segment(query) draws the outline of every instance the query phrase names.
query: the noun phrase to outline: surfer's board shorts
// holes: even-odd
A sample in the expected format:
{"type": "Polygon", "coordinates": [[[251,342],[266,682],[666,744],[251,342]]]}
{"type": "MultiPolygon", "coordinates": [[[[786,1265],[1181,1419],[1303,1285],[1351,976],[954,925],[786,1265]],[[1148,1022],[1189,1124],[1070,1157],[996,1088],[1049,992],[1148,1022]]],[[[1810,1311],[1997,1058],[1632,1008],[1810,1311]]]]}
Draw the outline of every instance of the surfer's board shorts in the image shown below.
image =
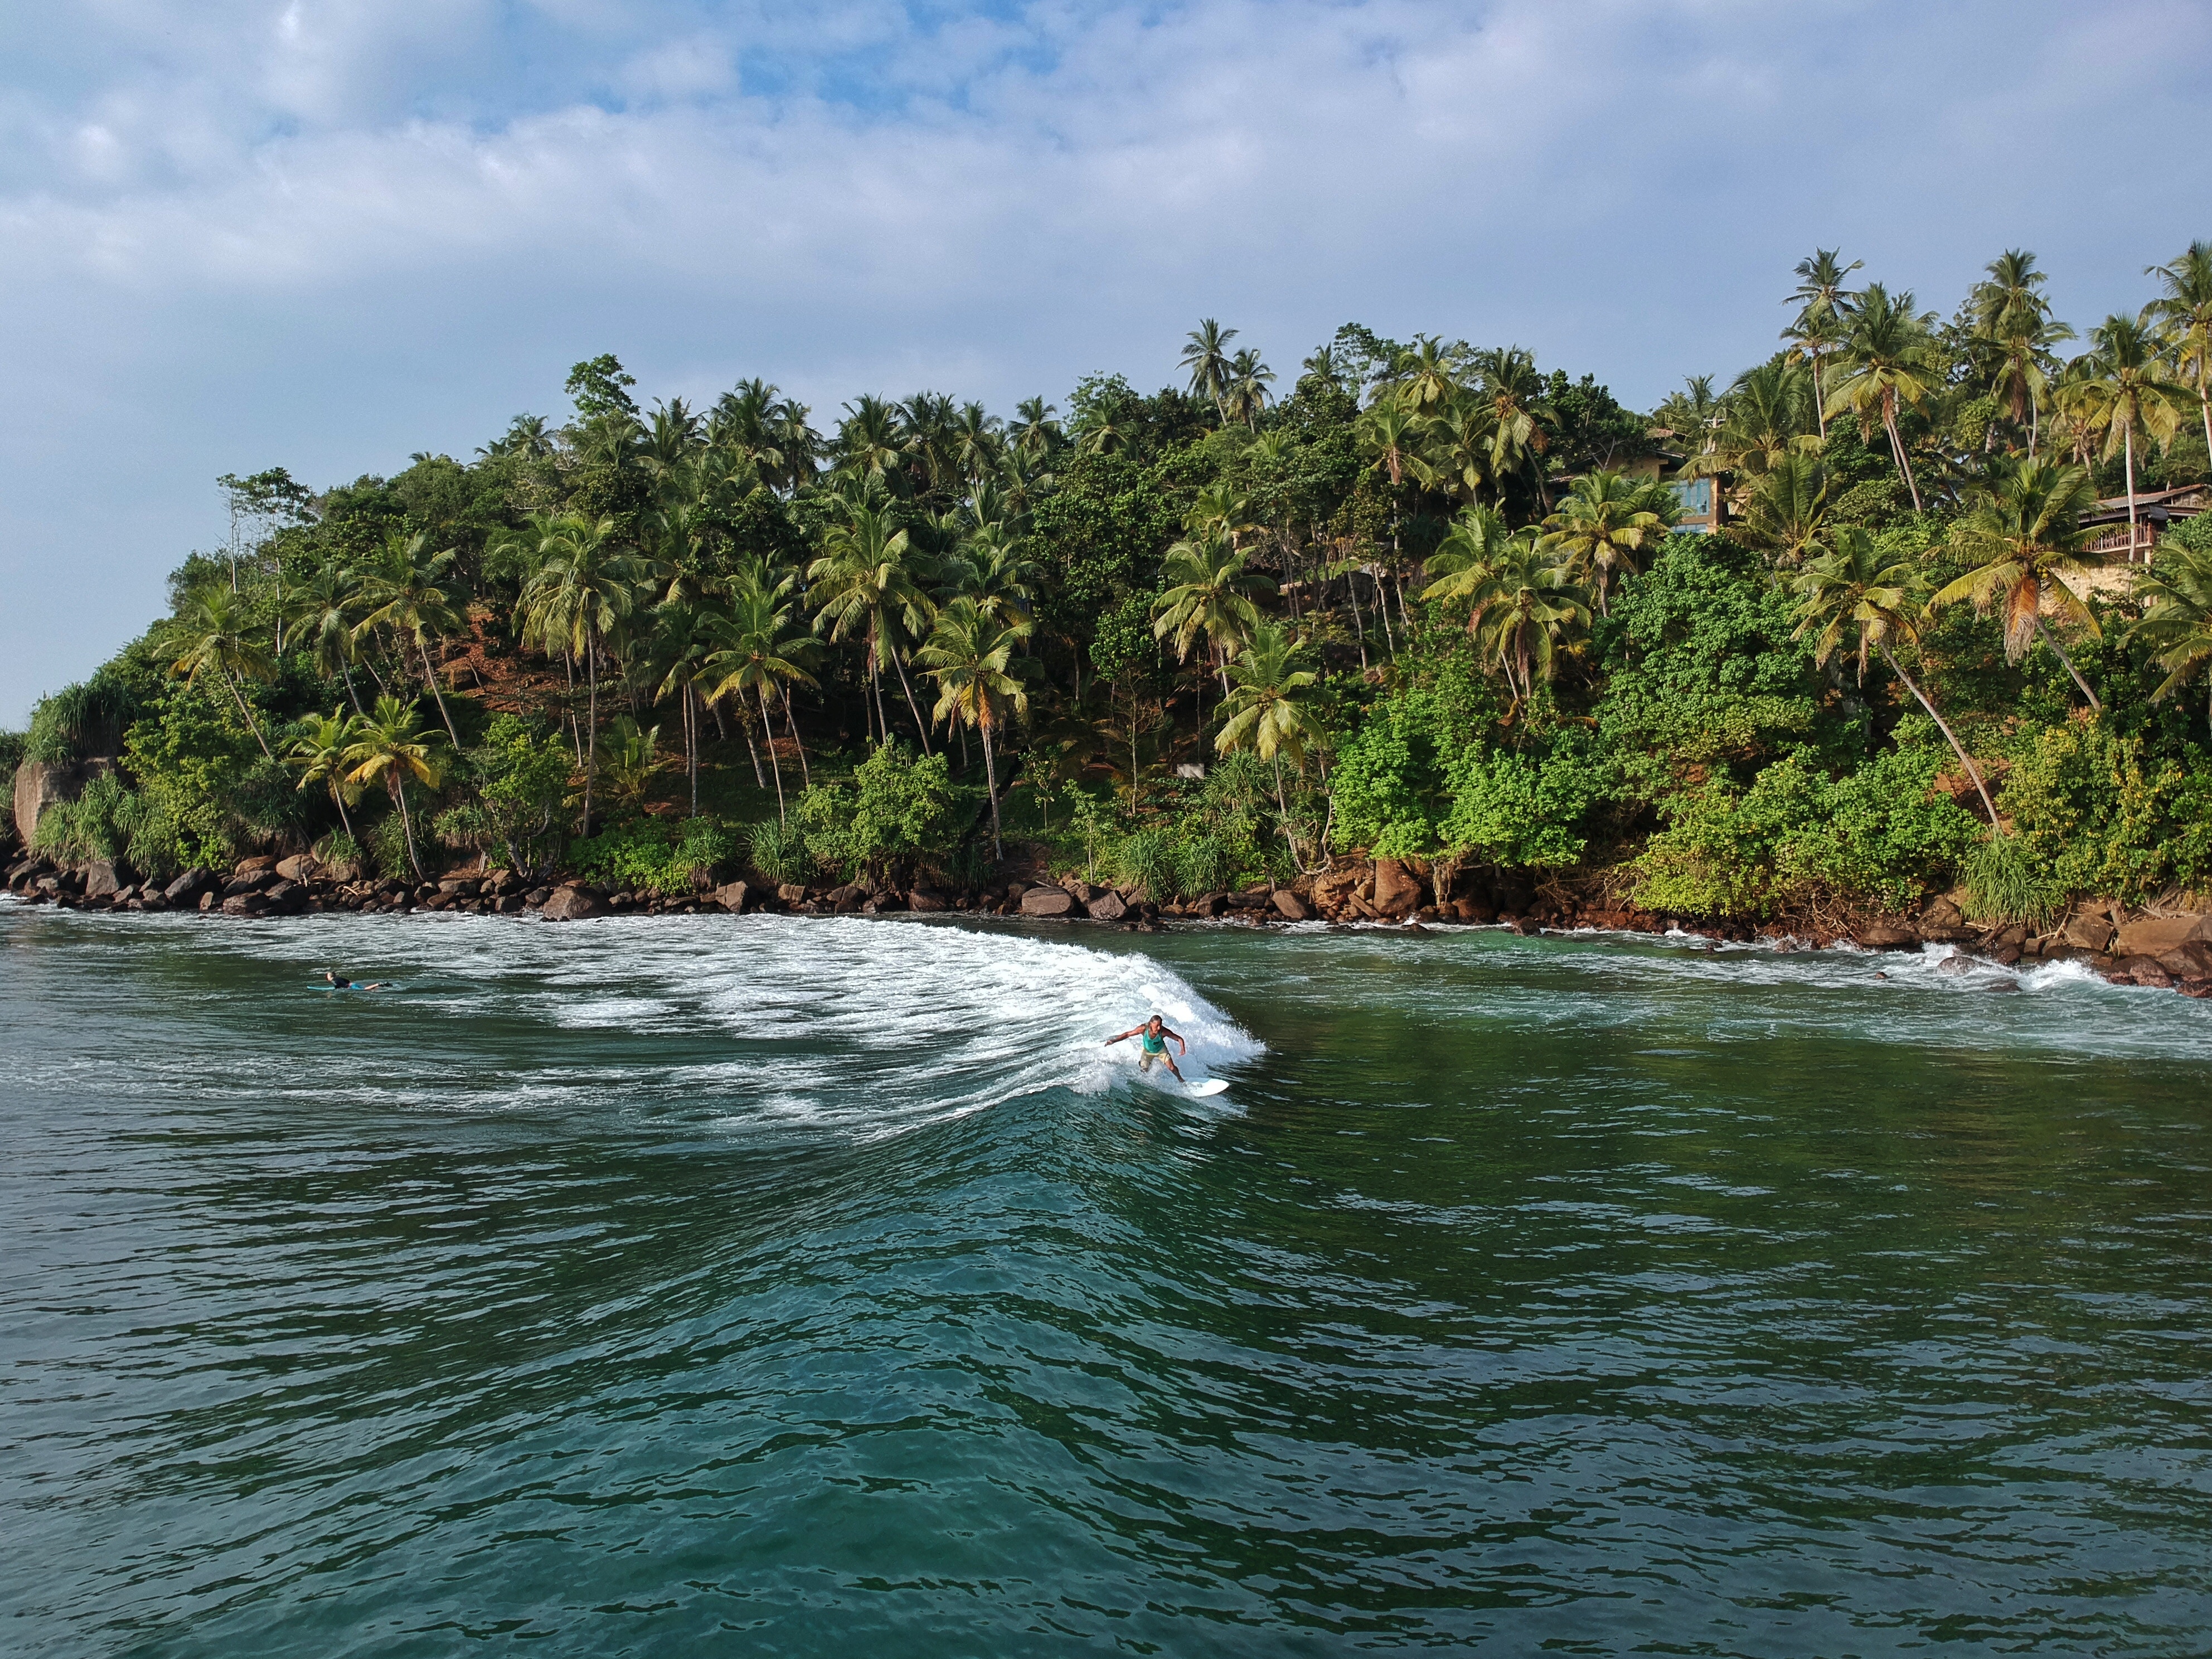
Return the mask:
{"type": "Polygon", "coordinates": [[[1156,1060],[1164,1059],[1164,1053],[1158,1054],[1140,1049],[1139,1061],[1139,1070],[1148,1072],[1156,1060]]]}

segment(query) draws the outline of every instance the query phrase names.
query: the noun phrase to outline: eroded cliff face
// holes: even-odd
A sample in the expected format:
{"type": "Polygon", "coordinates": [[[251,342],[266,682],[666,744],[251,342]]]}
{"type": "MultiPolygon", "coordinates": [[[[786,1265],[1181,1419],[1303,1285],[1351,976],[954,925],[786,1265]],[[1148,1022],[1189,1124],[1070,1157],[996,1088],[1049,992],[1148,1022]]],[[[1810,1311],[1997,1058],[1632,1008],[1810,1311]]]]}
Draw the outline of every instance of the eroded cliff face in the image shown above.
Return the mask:
{"type": "Polygon", "coordinates": [[[39,817],[48,805],[77,799],[82,792],[86,774],[76,765],[31,760],[19,764],[13,780],[13,812],[18,836],[26,849],[33,843],[39,817]]]}

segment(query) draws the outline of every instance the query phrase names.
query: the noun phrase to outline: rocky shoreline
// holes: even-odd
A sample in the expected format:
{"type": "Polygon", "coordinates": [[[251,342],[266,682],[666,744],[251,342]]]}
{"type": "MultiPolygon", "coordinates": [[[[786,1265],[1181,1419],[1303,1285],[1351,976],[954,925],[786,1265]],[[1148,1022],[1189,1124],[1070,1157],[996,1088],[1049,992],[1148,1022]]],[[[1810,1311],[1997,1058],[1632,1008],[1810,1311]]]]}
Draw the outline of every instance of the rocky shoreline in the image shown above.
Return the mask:
{"type": "Polygon", "coordinates": [[[2187,909],[2131,912],[2115,902],[2081,906],[2051,931],[1971,924],[1951,897],[1934,897],[1912,915],[1867,917],[1839,928],[1735,924],[1661,915],[1559,893],[1538,893],[1522,878],[1449,872],[1440,884],[1419,860],[1342,860],[1291,884],[1213,893],[1188,902],[1156,903],[1140,890],[1033,873],[962,891],[854,883],[829,887],[738,880],[675,896],[622,890],[572,878],[532,884],[505,871],[453,872],[431,883],[370,878],[303,854],[246,858],[228,873],[193,870],[166,884],[141,883],[127,867],[108,860],[64,866],[36,855],[18,860],[5,871],[6,890],[25,901],[81,910],[133,913],[179,911],[230,920],[418,911],[526,915],[562,922],[611,915],[783,913],[813,916],[944,913],[1081,922],[1149,933],[1176,921],[1229,921],[1259,927],[1309,922],[1388,924],[1415,931],[1431,922],[1500,926],[1521,934],[1589,929],[1656,934],[1679,930],[1723,941],[1771,940],[1778,949],[1917,950],[1931,943],[2002,966],[2078,961],[2112,982],[2212,998],[2212,915],[2187,909]]]}

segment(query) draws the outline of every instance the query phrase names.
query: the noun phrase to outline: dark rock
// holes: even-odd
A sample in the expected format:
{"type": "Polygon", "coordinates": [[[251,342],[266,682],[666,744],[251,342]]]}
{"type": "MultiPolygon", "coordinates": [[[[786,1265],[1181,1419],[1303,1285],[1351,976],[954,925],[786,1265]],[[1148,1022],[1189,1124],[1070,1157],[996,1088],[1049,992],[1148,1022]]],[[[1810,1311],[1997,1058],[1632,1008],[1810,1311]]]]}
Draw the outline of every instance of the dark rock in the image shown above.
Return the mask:
{"type": "Polygon", "coordinates": [[[1085,905],[1086,912],[1091,919],[1106,922],[1120,921],[1127,913],[1127,903],[1117,892],[1109,889],[1102,890],[1085,905]]]}
{"type": "Polygon", "coordinates": [[[2160,964],[2179,981],[2212,978],[2212,943],[2203,939],[2191,939],[2156,955],[2160,964]]]}
{"type": "Polygon", "coordinates": [[[555,890],[545,902],[542,913],[548,921],[565,921],[587,919],[607,915],[610,908],[606,902],[580,886],[568,885],[555,890]]]}
{"type": "Polygon", "coordinates": [[[950,902],[945,895],[930,890],[916,888],[908,894],[908,908],[918,913],[934,913],[947,910],[950,902]]]}
{"type": "Polygon", "coordinates": [[[1215,893],[1202,896],[1187,907],[1187,913],[1204,916],[1210,919],[1218,919],[1225,914],[1229,907],[1227,894],[1215,893]]]}
{"type": "Polygon", "coordinates": [[[743,914],[752,894],[748,884],[743,881],[735,881],[722,885],[714,890],[712,898],[727,912],[732,914],[743,914]]]}
{"type": "Polygon", "coordinates": [[[1424,885],[1396,859],[1379,859],[1375,861],[1373,897],[1369,901],[1381,915],[1392,919],[1412,915],[1419,907],[1424,896],[1424,885]]]}
{"type": "Polygon", "coordinates": [[[1497,920],[1497,912],[1492,906],[1474,899],[1462,899],[1455,902],[1455,908],[1457,919],[1463,923],[1486,925],[1497,920]]]}
{"type": "Polygon", "coordinates": [[[2118,963],[2117,972],[2130,976],[2136,984],[2159,988],[2170,988],[2177,976],[2170,973],[2157,957],[2146,955],[2136,954],[2124,957],[2118,963]]]}
{"type": "Polygon", "coordinates": [[[1990,981],[1980,988],[1991,992],[2017,992],[2021,988],[2018,981],[2009,978],[1990,981]]]}
{"type": "Polygon", "coordinates": [[[807,890],[803,884],[780,884],[775,890],[776,899],[784,905],[794,907],[803,903],[807,899],[807,890]]]}
{"type": "Polygon", "coordinates": [[[1971,958],[1961,953],[1955,952],[1939,960],[1936,965],[1936,971],[1942,974],[1957,975],[1971,973],[1975,964],[1971,958]]]}
{"type": "Polygon", "coordinates": [[[280,881],[260,896],[271,911],[290,913],[304,908],[307,896],[305,888],[298,883],[280,881]]]}
{"type": "Polygon", "coordinates": [[[1415,920],[1406,923],[1402,931],[1412,933],[1425,933],[1431,931],[1419,921],[1415,920]]]}
{"type": "Polygon", "coordinates": [[[2066,945],[2094,953],[2104,952],[2111,944],[2117,931],[2106,916],[2093,912],[2082,912],[2069,919],[2061,931],[2061,936],[2066,945]]]}
{"type": "Polygon", "coordinates": [[[1920,942],[1919,936],[1911,927],[1893,921],[1875,921],[1859,929],[1856,935],[1856,942],[1863,947],[1872,950],[1904,950],[1916,947],[1920,942]]]}
{"type": "Polygon", "coordinates": [[[1309,910],[1295,894],[1287,890],[1279,890],[1273,896],[1273,902],[1276,911],[1286,920],[1291,921],[1303,921],[1309,918],[1309,910]]]}
{"type": "Polygon", "coordinates": [[[438,890],[443,894],[467,898],[475,896],[481,888],[481,881],[476,877],[449,877],[441,879],[437,884],[438,890]]]}
{"type": "Polygon", "coordinates": [[[1063,889],[1056,887],[1037,887],[1022,895],[1020,905],[1021,913],[1028,916],[1043,918],[1064,917],[1072,913],[1075,907],[1074,896],[1063,889]]]}
{"type": "Polygon", "coordinates": [[[83,872],[83,895],[88,899],[112,898],[118,895],[125,887],[131,884],[131,877],[126,866],[120,866],[112,860],[95,860],[87,866],[83,872]]]}
{"type": "Polygon", "coordinates": [[[283,879],[297,883],[304,883],[318,878],[323,873],[319,861],[309,854],[296,854],[278,860],[274,867],[277,875],[283,879]]]}
{"type": "Polygon", "coordinates": [[[2183,995],[2200,1000],[2212,997],[2212,975],[2208,977],[2187,980],[2179,982],[2175,988],[2183,995]]]}
{"type": "Polygon", "coordinates": [[[221,908],[222,913],[227,915],[240,917],[252,917],[264,914],[268,908],[266,901],[257,892],[246,892],[225,897],[222,900],[221,908]]]}
{"type": "Polygon", "coordinates": [[[2116,955],[2125,956],[2160,957],[2189,943],[2212,940],[2212,917],[2191,914],[2174,916],[2144,917],[2117,930],[2116,940],[2111,946],[2116,955]]]}
{"type": "Polygon", "coordinates": [[[1998,947],[1991,952],[1992,959],[2003,967],[2015,965],[2022,957],[2022,950],[2018,945],[2008,945],[1998,947]]]}
{"type": "Polygon", "coordinates": [[[266,872],[274,872],[277,860],[275,855],[252,855],[240,860],[234,866],[233,877],[258,875],[266,872]]]}
{"type": "Polygon", "coordinates": [[[520,914],[525,908],[526,901],[523,894],[509,893],[501,896],[493,902],[493,907],[497,914],[508,915],[520,914]]]}

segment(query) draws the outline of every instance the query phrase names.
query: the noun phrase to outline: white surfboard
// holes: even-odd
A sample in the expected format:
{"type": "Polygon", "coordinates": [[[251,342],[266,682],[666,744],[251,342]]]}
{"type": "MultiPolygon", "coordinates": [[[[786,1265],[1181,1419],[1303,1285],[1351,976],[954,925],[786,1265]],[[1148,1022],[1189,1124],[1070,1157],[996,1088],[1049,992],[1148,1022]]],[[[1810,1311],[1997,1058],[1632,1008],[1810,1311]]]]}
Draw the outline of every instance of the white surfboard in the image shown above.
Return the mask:
{"type": "Polygon", "coordinates": [[[1188,1091],[1192,1097],[1200,1098],[1211,1097],[1226,1091],[1230,1085],[1227,1081],[1216,1079],[1206,1079],[1187,1085],[1188,1091]]]}

